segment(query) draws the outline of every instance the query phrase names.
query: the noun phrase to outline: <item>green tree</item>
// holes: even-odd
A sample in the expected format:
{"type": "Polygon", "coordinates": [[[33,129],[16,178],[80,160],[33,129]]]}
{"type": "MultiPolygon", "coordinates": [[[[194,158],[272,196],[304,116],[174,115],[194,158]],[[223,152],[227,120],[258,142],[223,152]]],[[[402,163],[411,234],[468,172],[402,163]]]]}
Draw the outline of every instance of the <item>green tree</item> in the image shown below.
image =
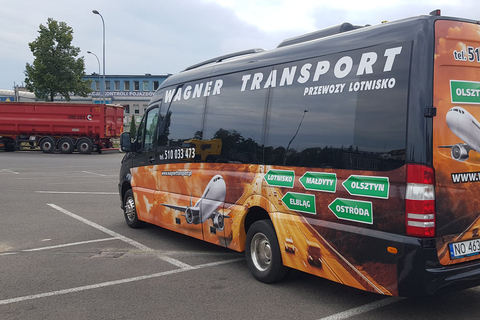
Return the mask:
{"type": "Polygon", "coordinates": [[[136,130],[135,117],[133,114],[131,119],[129,131],[130,133],[132,138],[135,138],[136,134],[136,130]]]}
{"type": "Polygon", "coordinates": [[[26,63],[25,77],[26,88],[35,93],[37,97],[49,101],[53,101],[55,96],[59,94],[69,101],[72,93],[79,96],[85,97],[92,91],[90,88],[91,81],[85,81],[81,79],[85,74],[84,57],[76,58],[80,52],[80,48],[71,45],[73,38],[73,29],[64,22],[58,22],[49,17],[46,26],[40,25],[39,35],[34,41],[29,43],[30,50],[33,54],[34,58],[33,64],[26,63]]]}

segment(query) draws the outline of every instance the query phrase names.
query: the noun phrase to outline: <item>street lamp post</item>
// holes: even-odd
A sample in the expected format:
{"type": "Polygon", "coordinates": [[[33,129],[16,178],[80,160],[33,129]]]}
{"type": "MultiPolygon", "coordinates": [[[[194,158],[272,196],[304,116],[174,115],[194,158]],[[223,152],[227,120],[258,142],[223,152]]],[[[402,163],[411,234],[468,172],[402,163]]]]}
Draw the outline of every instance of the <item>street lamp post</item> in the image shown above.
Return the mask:
{"type": "Polygon", "coordinates": [[[101,71],[100,66],[100,62],[97,55],[94,53],[90,51],[87,51],[88,54],[90,54],[94,55],[97,60],[99,71],[98,75],[99,81],[100,84],[101,71]]]}
{"type": "Polygon", "coordinates": [[[103,98],[103,102],[105,105],[106,101],[105,94],[106,89],[105,72],[105,24],[103,16],[96,10],[92,10],[93,13],[98,15],[100,16],[102,20],[103,30],[103,95],[102,93],[103,98]]]}

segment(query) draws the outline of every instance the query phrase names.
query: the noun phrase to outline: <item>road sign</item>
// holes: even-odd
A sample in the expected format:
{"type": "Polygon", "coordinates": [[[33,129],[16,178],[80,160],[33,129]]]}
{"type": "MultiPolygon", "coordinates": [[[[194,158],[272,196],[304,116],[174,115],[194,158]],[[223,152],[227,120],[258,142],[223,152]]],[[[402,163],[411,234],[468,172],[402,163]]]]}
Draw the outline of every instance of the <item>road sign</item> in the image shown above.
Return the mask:
{"type": "Polygon", "coordinates": [[[388,177],[378,177],[368,176],[352,175],[342,183],[346,190],[352,195],[379,198],[388,199],[389,193],[389,181],[388,177]]]}
{"type": "Polygon", "coordinates": [[[336,188],[337,178],[335,173],[308,172],[306,172],[299,180],[305,189],[310,190],[329,192],[336,192],[336,188]]]}
{"type": "Polygon", "coordinates": [[[372,203],[365,201],[353,200],[341,198],[337,198],[329,205],[329,209],[334,213],[336,217],[340,219],[358,222],[362,223],[373,224],[373,216],[372,203]]]}
{"type": "Polygon", "coordinates": [[[283,203],[291,210],[296,211],[312,214],[316,214],[315,195],[305,194],[299,193],[287,192],[282,199],[283,203]]]}
{"type": "Polygon", "coordinates": [[[270,169],[264,176],[264,178],[268,185],[273,186],[292,188],[293,188],[294,184],[295,177],[295,173],[294,171],[286,170],[276,170],[270,169]]]}

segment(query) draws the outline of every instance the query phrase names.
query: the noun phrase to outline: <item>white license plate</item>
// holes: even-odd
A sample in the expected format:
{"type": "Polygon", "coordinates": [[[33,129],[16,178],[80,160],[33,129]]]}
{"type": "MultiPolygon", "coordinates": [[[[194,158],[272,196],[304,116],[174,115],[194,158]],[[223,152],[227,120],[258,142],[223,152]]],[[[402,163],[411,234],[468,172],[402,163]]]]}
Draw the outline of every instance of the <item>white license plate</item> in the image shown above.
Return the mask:
{"type": "Polygon", "coordinates": [[[449,245],[450,251],[450,255],[451,259],[457,259],[475,255],[478,255],[480,252],[480,239],[473,239],[475,240],[471,240],[460,242],[450,243],[449,245]]]}

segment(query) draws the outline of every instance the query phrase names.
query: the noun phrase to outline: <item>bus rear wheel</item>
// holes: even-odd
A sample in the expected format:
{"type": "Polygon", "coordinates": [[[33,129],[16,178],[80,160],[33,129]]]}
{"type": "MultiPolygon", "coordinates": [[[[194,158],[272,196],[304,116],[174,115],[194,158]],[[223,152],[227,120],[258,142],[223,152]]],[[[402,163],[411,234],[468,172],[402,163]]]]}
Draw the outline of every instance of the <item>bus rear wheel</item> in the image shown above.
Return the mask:
{"type": "Polygon", "coordinates": [[[284,279],[288,274],[290,269],[284,266],[282,260],[281,253],[277,237],[272,222],[269,220],[261,220],[252,224],[248,231],[246,241],[245,251],[247,264],[252,275],[258,280],[265,283],[273,283],[284,279]]]}

